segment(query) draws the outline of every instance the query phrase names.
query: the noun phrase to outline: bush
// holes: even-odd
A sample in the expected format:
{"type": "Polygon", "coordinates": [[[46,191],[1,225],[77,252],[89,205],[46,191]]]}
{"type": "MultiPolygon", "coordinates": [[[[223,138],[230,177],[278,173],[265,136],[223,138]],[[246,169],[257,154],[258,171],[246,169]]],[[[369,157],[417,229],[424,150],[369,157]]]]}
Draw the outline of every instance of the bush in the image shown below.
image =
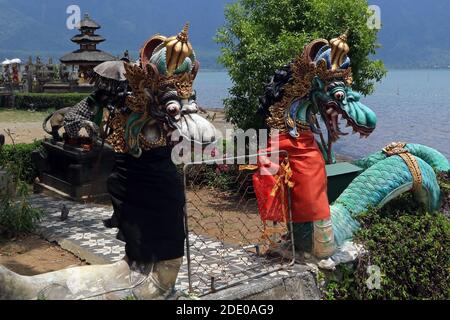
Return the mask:
{"type": "Polygon", "coordinates": [[[187,172],[187,179],[188,183],[192,183],[196,186],[206,186],[217,189],[221,191],[230,191],[236,188],[237,181],[239,174],[238,168],[234,165],[218,164],[205,164],[191,167],[187,172]]]}
{"type": "Polygon", "coordinates": [[[0,167],[6,169],[11,176],[12,174],[14,181],[14,192],[4,192],[0,198],[0,235],[5,235],[11,237],[24,233],[32,232],[43,215],[42,211],[34,208],[29,204],[28,199],[29,192],[27,183],[33,182],[38,173],[31,159],[31,153],[41,147],[41,141],[37,141],[31,144],[17,144],[0,147],[0,167]]]}
{"type": "Polygon", "coordinates": [[[7,145],[3,146],[0,150],[0,167],[7,167],[9,171],[13,174],[16,179],[30,183],[32,183],[37,176],[38,176],[38,172],[32,161],[31,156],[32,152],[40,148],[41,146],[41,141],[37,141],[31,144],[25,144],[7,145]]]}
{"type": "Polygon", "coordinates": [[[438,176],[439,184],[442,191],[442,211],[450,220],[450,171],[446,173],[440,173],[438,176]]]}
{"type": "Polygon", "coordinates": [[[340,279],[332,278],[327,285],[324,298],[332,299],[450,299],[449,285],[450,281],[450,220],[442,213],[435,213],[431,214],[423,211],[410,195],[406,195],[379,210],[371,210],[360,217],[362,228],[355,236],[355,241],[363,244],[368,253],[361,256],[353,266],[341,266],[338,271],[340,279]],[[370,290],[366,283],[368,279],[367,271],[369,266],[378,266],[382,273],[380,290],[370,290]]]}
{"type": "Polygon", "coordinates": [[[20,93],[15,96],[15,107],[19,109],[30,109],[30,105],[32,104],[35,110],[44,110],[53,109],[57,110],[62,108],[69,107],[73,106],[88,96],[90,94],[76,93],[50,94],[49,93],[20,93]]]}
{"type": "MultiPolygon", "coordinates": [[[[237,165],[226,164],[225,161],[219,161],[217,163],[207,163],[215,158],[217,161],[219,157],[225,159],[229,157],[237,156],[236,151],[227,150],[227,145],[233,145],[233,141],[229,141],[223,138],[217,145],[215,149],[212,153],[213,158],[206,157],[201,161],[208,162],[200,165],[189,166],[186,172],[187,183],[199,186],[201,185],[217,189],[221,191],[230,191],[236,188],[239,183],[243,183],[241,174],[237,165]],[[234,152],[236,154],[227,154],[226,151],[234,152]]],[[[192,158],[191,160],[196,163],[199,159],[192,158]]],[[[183,174],[183,167],[180,167],[180,173],[183,174]]]]}
{"type": "Polygon", "coordinates": [[[0,200],[0,234],[6,235],[10,237],[18,236],[17,235],[34,231],[38,223],[43,215],[43,211],[32,207],[29,203],[27,198],[29,193],[27,184],[23,182],[18,182],[17,196],[13,197],[9,195],[4,195],[0,200]]]}

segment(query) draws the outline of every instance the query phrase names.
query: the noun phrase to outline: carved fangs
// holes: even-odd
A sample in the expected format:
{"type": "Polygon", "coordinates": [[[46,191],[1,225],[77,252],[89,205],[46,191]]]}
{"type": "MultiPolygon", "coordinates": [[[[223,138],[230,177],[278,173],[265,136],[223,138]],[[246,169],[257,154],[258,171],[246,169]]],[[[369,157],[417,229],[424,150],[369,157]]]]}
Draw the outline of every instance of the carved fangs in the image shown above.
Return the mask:
{"type": "Polygon", "coordinates": [[[325,114],[328,130],[331,130],[330,134],[334,140],[338,140],[340,136],[345,136],[349,134],[341,131],[339,124],[342,119],[346,121],[346,127],[352,127],[352,134],[359,133],[361,139],[369,137],[373,130],[358,125],[345,111],[340,108],[334,103],[329,104],[325,105],[325,114]]]}

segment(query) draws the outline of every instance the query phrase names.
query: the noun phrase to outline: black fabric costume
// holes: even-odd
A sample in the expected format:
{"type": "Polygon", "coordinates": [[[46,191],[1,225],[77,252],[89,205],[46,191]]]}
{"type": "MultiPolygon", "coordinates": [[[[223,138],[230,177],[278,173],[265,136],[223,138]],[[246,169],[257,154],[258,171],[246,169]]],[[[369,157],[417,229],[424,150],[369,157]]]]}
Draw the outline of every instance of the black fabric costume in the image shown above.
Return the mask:
{"type": "Polygon", "coordinates": [[[108,180],[108,190],[111,196],[114,209],[115,219],[120,230],[120,235],[126,243],[126,255],[133,261],[148,263],[176,259],[184,256],[184,243],[186,236],[184,224],[184,216],[185,196],[182,178],[171,159],[171,149],[166,146],[148,151],[144,151],[140,158],[136,158],[128,154],[116,154],[116,167],[108,180]]]}
{"type": "MultiPolygon", "coordinates": [[[[97,93],[89,96],[78,103],[78,104],[71,108],[69,112],[65,115],[64,120],[64,129],[69,138],[75,139],[79,137],[79,133],[81,126],[82,121],[87,120],[94,122],[96,125],[100,126],[102,121],[103,115],[103,108],[97,101],[95,96],[100,95],[99,90],[97,93]]],[[[84,128],[88,131],[89,136],[93,135],[92,129],[88,127],[84,128]]]]}

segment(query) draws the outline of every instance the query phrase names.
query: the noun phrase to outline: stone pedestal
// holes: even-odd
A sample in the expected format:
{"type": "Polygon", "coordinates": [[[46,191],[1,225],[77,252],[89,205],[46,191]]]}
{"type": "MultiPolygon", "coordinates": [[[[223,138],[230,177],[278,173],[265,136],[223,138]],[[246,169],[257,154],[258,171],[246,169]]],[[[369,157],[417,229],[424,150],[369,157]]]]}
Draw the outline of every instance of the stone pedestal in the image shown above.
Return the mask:
{"type": "Polygon", "coordinates": [[[284,300],[321,300],[321,294],[317,282],[317,278],[316,269],[303,265],[297,264],[291,268],[280,272],[275,272],[266,276],[214,293],[202,297],[201,300],[226,300],[230,301],[253,300],[265,300],[269,301],[284,300]]]}
{"type": "Polygon", "coordinates": [[[95,147],[90,151],[88,151],[48,139],[43,142],[43,151],[37,151],[32,154],[32,158],[39,171],[39,180],[35,184],[37,191],[56,194],[75,201],[105,200],[109,198],[107,188],[106,181],[112,170],[114,165],[114,152],[109,146],[105,145],[102,151],[99,145],[95,147]],[[100,155],[101,151],[101,159],[99,163],[100,155]]]}

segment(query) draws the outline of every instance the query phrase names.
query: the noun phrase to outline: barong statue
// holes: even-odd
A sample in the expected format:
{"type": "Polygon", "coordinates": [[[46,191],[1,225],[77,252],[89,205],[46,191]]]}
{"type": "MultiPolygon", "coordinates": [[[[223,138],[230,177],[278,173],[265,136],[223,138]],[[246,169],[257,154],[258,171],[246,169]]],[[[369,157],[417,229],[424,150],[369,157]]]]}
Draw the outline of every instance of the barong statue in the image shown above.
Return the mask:
{"type": "MultiPolygon", "coordinates": [[[[274,146],[289,153],[289,161],[283,160],[273,165],[279,165],[281,174],[275,175],[267,174],[268,159],[260,156],[258,172],[254,176],[254,185],[262,219],[266,221],[287,221],[286,210],[279,209],[288,207],[284,202],[288,201],[286,195],[280,193],[279,182],[282,175],[291,189],[293,228],[296,249],[310,254],[319,259],[332,258],[324,260],[324,265],[334,266],[342,256],[342,250],[349,247],[354,232],[360,227],[356,217],[371,207],[381,206],[405,192],[412,190],[419,200],[431,211],[438,210],[440,202],[440,191],[435,172],[450,170],[449,161],[436,150],[419,145],[403,143],[394,143],[374,155],[355,163],[365,169],[330,207],[327,195],[327,179],[325,163],[334,163],[332,144],[345,134],[340,127],[340,120],[362,137],[367,137],[375,130],[377,119],[375,113],[360,101],[362,95],[352,90],[352,75],[346,34],[330,41],[319,39],[308,44],[301,55],[291,63],[278,70],[266,88],[259,112],[265,117],[267,125],[271,130],[272,143],[265,152],[275,151],[274,146]],[[328,134],[327,142],[319,126],[318,118],[322,119],[328,134]]],[[[281,247],[289,248],[293,244],[286,242],[281,247]]]]}
{"type": "Polygon", "coordinates": [[[122,104],[126,95],[128,87],[127,79],[124,76],[125,70],[123,61],[109,61],[101,64],[94,68],[93,76],[90,81],[96,86],[94,92],[74,106],[60,109],[46,117],[43,122],[43,127],[44,131],[50,134],[55,141],[64,141],[72,145],[76,146],[81,144],[81,129],[85,129],[90,143],[94,144],[98,142],[97,138],[100,131],[100,127],[105,124],[104,113],[106,109],[111,111],[117,106],[122,104]],[[64,136],[60,135],[60,128],[64,128],[64,136]]]}
{"type": "Polygon", "coordinates": [[[111,265],[77,267],[32,277],[20,276],[0,266],[0,299],[123,299],[131,297],[138,299],[164,299],[171,296],[183,258],[186,234],[184,223],[185,198],[183,181],[171,159],[172,147],[180,141],[175,136],[199,144],[208,144],[215,141],[216,130],[213,125],[199,115],[193,84],[200,66],[188,38],[188,25],[179,35],[168,38],[158,35],[146,42],[141,52],[140,62],[136,64],[125,63],[125,77],[132,90],[124,106],[111,111],[110,132],[107,141],[117,153],[116,166],[107,183],[114,208],[114,219],[126,244],[126,257],[121,261],[111,265]]]}

